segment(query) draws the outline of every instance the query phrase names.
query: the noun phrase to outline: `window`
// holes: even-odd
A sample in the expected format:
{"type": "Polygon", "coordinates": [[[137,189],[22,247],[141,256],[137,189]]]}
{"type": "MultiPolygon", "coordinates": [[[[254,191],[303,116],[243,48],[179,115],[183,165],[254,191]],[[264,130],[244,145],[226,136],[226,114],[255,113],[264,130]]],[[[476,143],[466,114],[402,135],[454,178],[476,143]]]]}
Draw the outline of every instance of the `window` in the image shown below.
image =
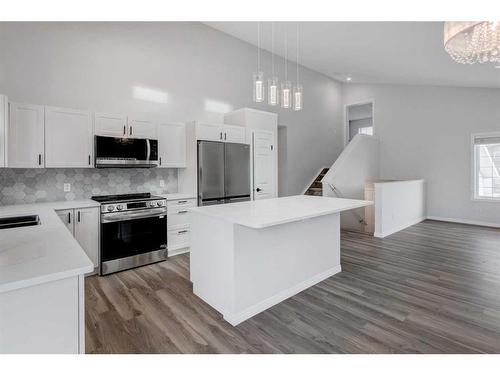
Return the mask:
{"type": "Polygon", "coordinates": [[[477,135],[473,135],[474,169],[474,199],[496,200],[500,200],[500,133],[491,133],[493,134],[477,135]]]}
{"type": "Polygon", "coordinates": [[[372,126],[368,126],[366,127],[362,127],[358,129],[358,134],[373,135],[373,128],[372,126]]]}

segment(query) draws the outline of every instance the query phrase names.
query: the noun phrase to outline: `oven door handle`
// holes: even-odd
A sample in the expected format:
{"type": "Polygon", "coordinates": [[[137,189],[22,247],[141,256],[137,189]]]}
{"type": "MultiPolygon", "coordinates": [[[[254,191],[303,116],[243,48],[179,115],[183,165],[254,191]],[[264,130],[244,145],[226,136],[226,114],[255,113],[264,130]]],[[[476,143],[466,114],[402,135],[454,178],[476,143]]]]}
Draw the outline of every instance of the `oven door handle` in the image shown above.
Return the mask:
{"type": "Polygon", "coordinates": [[[102,215],[101,220],[102,223],[106,223],[113,222],[130,220],[142,218],[146,218],[155,217],[168,214],[166,208],[158,208],[156,209],[150,209],[140,212],[132,212],[134,213],[127,212],[123,213],[119,212],[115,213],[107,213],[102,215]]]}

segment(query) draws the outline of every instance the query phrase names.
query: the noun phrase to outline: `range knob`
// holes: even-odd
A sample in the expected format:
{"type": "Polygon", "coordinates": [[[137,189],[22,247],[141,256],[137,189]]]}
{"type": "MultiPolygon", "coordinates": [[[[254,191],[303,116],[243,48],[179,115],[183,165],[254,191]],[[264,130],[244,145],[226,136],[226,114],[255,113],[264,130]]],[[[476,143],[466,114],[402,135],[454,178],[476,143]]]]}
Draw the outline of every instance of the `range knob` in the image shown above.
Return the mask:
{"type": "Polygon", "coordinates": [[[120,204],[116,206],[117,210],[119,211],[123,210],[123,205],[120,204]]]}
{"type": "Polygon", "coordinates": [[[108,206],[107,207],[107,211],[111,212],[112,211],[114,210],[114,206],[110,206],[112,205],[108,206]]]}
{"type": "Polygon", "coordinates": [[[158,208],[159,207],[163,206],[163,201],[158,201],[157,204],[158,208]]]}
{"type": "Polygon", "coordinates": [[[155,202],[149,202],[149,207],[155,207],[155,202]]]}

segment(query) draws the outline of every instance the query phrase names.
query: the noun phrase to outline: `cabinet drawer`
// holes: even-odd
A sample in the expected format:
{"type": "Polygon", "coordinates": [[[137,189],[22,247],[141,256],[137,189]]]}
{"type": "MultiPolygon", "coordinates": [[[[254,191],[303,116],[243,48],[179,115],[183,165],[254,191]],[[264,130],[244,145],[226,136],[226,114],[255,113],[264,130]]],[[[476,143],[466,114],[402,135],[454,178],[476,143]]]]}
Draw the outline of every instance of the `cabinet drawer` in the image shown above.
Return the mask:
{"type": "Polygon", "coordinates": [[[189,227],[180,228],[175,230],[168,230],[168,251],[186,247],[189,247],[190,239],[190,231],[189,227]]]}
{"type": "Polygon", "coordinates": [[[175,209],[173,208],[178,207],[179,209],[182,207],[195,207],[196,205],[196,199],[192,198],[188,199],[181,199],[177,200],[167,201],[167,206],[169,209],[170,212],[170,208],[175,209]]]}
{"type": "Polygon", "coordinates": [[[167,224],[169,229],[173,228],[177,228],[181,226],[184,226],[189,225],[188,214],[188,208],[186,207],[184,208],[178,208],[174,210],[173,209],[169,210],[167,217],[167,224]]]}

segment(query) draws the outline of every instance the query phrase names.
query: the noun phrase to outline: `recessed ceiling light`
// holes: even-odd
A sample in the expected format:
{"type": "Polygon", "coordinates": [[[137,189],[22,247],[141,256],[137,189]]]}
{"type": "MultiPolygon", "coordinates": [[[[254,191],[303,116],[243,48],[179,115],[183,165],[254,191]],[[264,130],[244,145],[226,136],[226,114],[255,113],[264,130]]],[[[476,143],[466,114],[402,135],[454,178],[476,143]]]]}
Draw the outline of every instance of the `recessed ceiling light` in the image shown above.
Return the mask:
{"type": "Polygon", "coordinates": [[[352,77],[349,76],[345,79],[348,81],[352,81],[352,77]]]}

